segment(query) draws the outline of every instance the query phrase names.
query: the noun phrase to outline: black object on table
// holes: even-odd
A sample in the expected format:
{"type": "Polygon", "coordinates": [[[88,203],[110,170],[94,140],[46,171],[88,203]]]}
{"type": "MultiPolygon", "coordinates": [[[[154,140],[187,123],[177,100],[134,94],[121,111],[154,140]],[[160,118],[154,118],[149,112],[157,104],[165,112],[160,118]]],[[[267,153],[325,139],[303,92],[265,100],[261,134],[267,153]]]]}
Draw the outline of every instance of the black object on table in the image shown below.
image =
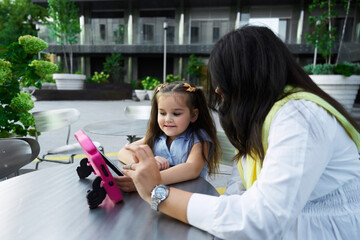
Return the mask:
{"type": "MultiPolygon", "coordinates": [[[[212,235],[152,210],[148,203],[142,200],[137,193],[124,193],[124,200],[116,205],[107,197],[97,209],[90,210],[86,200],[86,193],[96,176],[92,174],[86,179],[79,179],[76,170],[77,164],[51,167],[9,179],[0,183],[0,231],[1,239],[24,239],[28,240],[35,239],[114,239],[194,239],[198,240],[205,239],[213,239],[212,235]]],[[[174,186],[184,190],[218,196],[216,189],[204,179],[199,178],[194,180],[176,184],[174,186]]]]}

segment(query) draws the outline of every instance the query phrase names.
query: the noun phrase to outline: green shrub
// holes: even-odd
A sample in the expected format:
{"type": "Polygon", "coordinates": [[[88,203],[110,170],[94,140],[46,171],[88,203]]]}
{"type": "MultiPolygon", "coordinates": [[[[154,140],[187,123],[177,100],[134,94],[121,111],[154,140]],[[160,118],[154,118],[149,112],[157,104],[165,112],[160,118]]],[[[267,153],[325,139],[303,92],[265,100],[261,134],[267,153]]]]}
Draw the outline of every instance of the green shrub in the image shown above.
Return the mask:
{"type": "Polygon", "coordinates": [[[149,76],[145,77],[145,78],[141,80],[141,83],[144,89],[147,90],[152,90],[158,85],[161,83],[159,79],[152,77],[149,76]]]}
{"type": "Polygon", "coordinates": [[[0,138],[5,138],[13,136],[24,136],[33,134],[35,122],[33,116],[28,112],[35,106],[30,94],[21,90],[22,86],[28,87],[33,86],[41,89],[41,83],[43,79],[57,70],[57,66],[55,64],[38,59],[38,52],[47,48],[47,43],[36,37],[27,35],[21,37],[15,42],[6,47],[0,54],[0,138]]]}
{"type": "Polygon", "coordinates": [[[134,80],[131,82],[133,89],[143,90],[144,88],[142,84],[140,79],[136,80],[134,80]]]}
{"type": "Polygon", "coordinates": [[[340,74],[345,76],[349,76],[359,74],[360,64],[355,63],[343,62],[345,63],[340,63],[335,65],[334,69],[334,73],[336,74],[340,74]]]}
{"type": "Polygon", "coordinates": [[[90,80],[90,82],[99,83],[108,83],[109,74],[105,74],[104,72],[98,73],[99,72],[94,72],[94,74],[90,80]]]}
{"type": "Polygon", "coordinates": [[[21,45],[26,53],[31,54],[36,54],[41,51],[47,48],[48,46],[48,44],[42,40],[36,37],[29,35],[25,35],[18,38],[19,45],[21,45]]]}
{"type": "Polygon", "coordinates": [[[358,63],[353,63],[343,62],[345,63],[333,64],[317,64],[314,69],[313,64],[306,65],[303,68],[308,74],[319,75],[340,74],[345,76],[358,75],[360,74],[360,64],[358,63]]]}
{"type": "Polygon", "coordinates": [[[171,83],[177,81],[183,81],[186,79],[181,80],[181,77],[178,75],[168,74],[166,77],[166,82],[171,83]]]}

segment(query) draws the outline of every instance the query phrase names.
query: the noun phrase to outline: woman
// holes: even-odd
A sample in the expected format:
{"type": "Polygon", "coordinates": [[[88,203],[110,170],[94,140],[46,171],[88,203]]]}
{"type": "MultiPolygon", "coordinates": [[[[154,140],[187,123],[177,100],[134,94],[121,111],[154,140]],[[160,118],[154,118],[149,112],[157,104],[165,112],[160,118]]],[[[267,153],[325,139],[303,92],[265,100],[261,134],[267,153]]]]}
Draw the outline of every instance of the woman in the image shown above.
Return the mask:
{"type": "Polygon", "coordinates": [[[214,47],[209,60],[209,71],[211,79],[211,85],[216,94],[211,96],[210,105],[218,110],[222,126],[230,141],[238,150],[235,160],[233,175],[227,190],[228,195],[217,197],[189,193],[173,188],[160,194],[155,186],[161,182],[156,163],[148,146],[144,145],[130,148],[134,155],[135,164],[125,173],[132,178],[141,197],[153,205],[158,204],[160,211],[173,217],[209,232],[220,238],[233,239],[356,239],[360,234],[360,164],[359,160],[360,138],[360,128],[339,103],[334,100],[317,86],[296,62],[284,43],[265,27],[246,26],[224,36],[214,47]],[[156,195],[162,195],[165,200],[157,200],[156,195]]]}

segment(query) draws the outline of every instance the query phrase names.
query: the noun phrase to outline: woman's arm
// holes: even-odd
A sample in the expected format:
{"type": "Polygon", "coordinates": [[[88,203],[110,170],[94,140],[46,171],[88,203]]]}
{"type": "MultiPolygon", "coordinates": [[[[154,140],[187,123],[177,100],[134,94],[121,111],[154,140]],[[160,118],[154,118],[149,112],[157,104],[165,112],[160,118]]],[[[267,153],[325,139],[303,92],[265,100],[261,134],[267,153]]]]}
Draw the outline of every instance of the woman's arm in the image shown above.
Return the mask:
{"type": "Polygon", "coordinates": [[[188,157],[185,163],[179,164],[170,168],[164,170],[160,172],[162,181],[162,184],[171,184],[189,180],[197,178],[200,174],[206,162],[207,161],[203,158],[202,149],[202,144],[204,144],[204,148],[205,156],[208,156],[210,143],[206,142],[203,143],[199,142],[194,144],[188,157]]]}
{"type": "MultiPolygon", "coordinates": [[[[265,159],[261,175],[251,188],[247,190],[245,194],[215,197],[201,194],[194,194],[171,188],[169,196],[160,206],[161,211],[177,219],[209,232],[220,238],[236,239],[240,238],[249,239],[279,239],[294,222],[309,198],[310,194],[316,185],[327,164],[328,160],[334,146],[328,134],[336,130],[333,120],[319,123],[318,119],[328,119],[327,113],[320,114],[316,111],[310,113],[297,110],[299,106],[293,107],[287,103],[274,117],[269,136],[269,147],[265,159]]],[[[150,203],[150,193],[154,186],[161,183],[161,177],[153,158],[151,150],[147,145],[141,146],[130,146],[129,150],[134,152],[136,164],[131,168],[135,171],[129,170],[124,173],[132,178],[141,197],[150,203]]]]}
{"type": "MultiPolygon", "coordinates": [[[[118,152],[118,158],[121,162],[125,164],[129,164],[133,162],[134,162],[133,159],[132,152],[126,149],[125,146],[118,152]]],[[[140,145],[144,144],[144,138],[143,138],[139,140],[129,144],[126,146],[135,145],[140,145]]]]}
{"type": "MultiPolygon", "coordinates": [[[[200,174],[205,163],[201,153],[201,143],[196,143],[193,147],[186,162],[164,170],[160,172],[162,180],[161,184],[170,184],[180,182],[197,178],[200,174]]],[[[133,155],[132,151],[128,150],[128,147],[133,146],[138,146],[142,145],[143,139],[128,145],[119,151],[118,157],[124,164],[129,164],[134,162],[133,155]]],[[[114,177],[117,184],[119,188],[123,191],[127,192],[136,191],[135,186],[130,178],[126,177],[114,177]]],[[[204,151],[208,154],[209,145],[206,141],[204,151]]],[[[154,157],[155,162],[159,169],[159,162],[154,157]]]]}
{"type": "MultiPolygon", "coordinates": [[[[162,183],[160,172],[154,158],[152,151],[148,145],[139,145],[133,144],[125,147],[127,151],[131,152],[134,157],[135,164],[132,165],[132,170],[124,169],[123,172],[125,175],[130,177],[133,181],[140,196],[151,205],[151,192],[154,187],[162,183]]],[[[186,223],[188,223],[187,218],[187,206],[192,193],[181,190],[175,188],[171,188],[170,193],[167,199],[160,204],[159,209],[162,212],[170,216],[186,223]]]]}

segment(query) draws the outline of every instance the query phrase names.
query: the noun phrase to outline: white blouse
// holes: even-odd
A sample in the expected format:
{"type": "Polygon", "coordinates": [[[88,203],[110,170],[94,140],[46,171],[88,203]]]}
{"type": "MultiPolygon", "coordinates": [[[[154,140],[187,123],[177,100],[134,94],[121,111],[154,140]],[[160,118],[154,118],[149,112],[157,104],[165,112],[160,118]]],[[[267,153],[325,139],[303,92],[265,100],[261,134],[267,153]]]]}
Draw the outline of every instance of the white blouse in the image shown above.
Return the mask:
{"type": "MultiPolygon", "coordinates": [[[[291,100],[280,109],[273,119],[270,129],[268,141],[269,145],[260,175],[251,188],[246,191],[243,187],[236,164],[225,194],[232,194],[218,197],[197,194],[193,194],[188,204],[187,213],[189,223],[220,238],[229,239],[328,239],[358,239],[360,235],[360,168],[359,153],[356,146],[336,119],[314,103],[304,100],[291,100]]],[[[243,167],[246,163],[243,158],[243,167]]]]}

